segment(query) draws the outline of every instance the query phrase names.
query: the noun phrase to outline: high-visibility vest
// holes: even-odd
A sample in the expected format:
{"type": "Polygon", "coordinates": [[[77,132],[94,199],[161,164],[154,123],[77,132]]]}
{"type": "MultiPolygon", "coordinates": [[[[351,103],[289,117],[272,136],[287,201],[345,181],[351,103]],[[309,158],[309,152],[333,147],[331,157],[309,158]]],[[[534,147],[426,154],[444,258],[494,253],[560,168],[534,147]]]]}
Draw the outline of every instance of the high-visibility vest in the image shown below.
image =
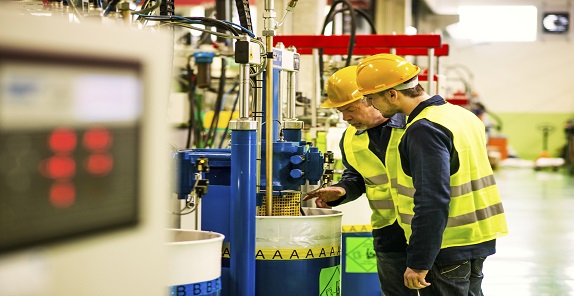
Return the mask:
{"type": "Polygon", "coordinates": [[[391,186],[391,182],[396,184],[396,173],[397,169],[396,164],[398,157],[398,143],[405,129],[398,129],[392,128],[390,139],[386,148],[385,161],[392,175],[387,174],[387,169],[380,159],[369,148],[370,139],[366,131],[360,134],[356,134],[357,130],[353,126],[349,126],[345,132],[344,143],[345,156],[348,163],[363,176],[366,188],[366,197],[368,198],[370,207],[372,211],[371,222],[373,229],[379,229],[386,226],[391,225],[396,221],[396,213],[392,195],[397,195],[396,186],[391,186]]]}
{"type": "MultiPolygon", "coordinates": [[[[450,176],[450,200],[448,220],[443,235],[441,248],[470,245],[488,241],[506,235],[508,232],[506,220],[500,196],[487,155],[484,125],[478,117],[462,107],[446,103],[445,105],[425,107],[407,126],[407,130],[415,122],[423,118],[443,126],[451,131],[453,135],[454,146],[458,154],[460,167],[457,172],[450,176]]],[[[397,207],[399,223],[404,230],[408,242],[412,233],[411,222],[414,215],[414,198],[415,190],[412,178],[404,173],[401,161],[398,161],[398,192],[397,207]]]]}

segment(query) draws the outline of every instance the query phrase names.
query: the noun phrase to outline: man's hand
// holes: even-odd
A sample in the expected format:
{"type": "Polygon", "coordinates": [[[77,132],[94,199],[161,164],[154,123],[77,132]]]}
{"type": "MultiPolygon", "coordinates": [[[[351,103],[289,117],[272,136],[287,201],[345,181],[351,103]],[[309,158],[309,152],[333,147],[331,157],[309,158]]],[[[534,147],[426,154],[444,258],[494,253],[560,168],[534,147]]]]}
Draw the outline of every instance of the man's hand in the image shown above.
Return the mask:
{"type": "Polygon", "coordinates": [[[327,205],[327,202],[335,201],[346,194],[346,192],[344,188],[333,186],[322,188],[309,192],[303,199],[303,201],[309,200],[309,199],[317,197],[315,201],[317,207],[322,208],[331,208],[331,206],[327,205]]]}
{"type": "Polygon", "coordinates": [[[430,286],[431,284],[426,282],[425,279],[426,275],[428,272],[428,270],[422,270],[412,269],[408,267],[407,268],[404,274],[404,285],[410,289],[421,289],[430,286]]]}

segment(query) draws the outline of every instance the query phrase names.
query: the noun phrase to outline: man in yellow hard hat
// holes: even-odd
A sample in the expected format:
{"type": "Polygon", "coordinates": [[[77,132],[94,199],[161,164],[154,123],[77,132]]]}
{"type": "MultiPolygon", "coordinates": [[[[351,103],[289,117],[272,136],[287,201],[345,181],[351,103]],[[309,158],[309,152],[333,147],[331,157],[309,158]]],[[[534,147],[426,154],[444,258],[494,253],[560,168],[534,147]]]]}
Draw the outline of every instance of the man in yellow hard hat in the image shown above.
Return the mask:
{"type": "Polygon", "coordinates": [[[375,108],[385,117],[403,114],[408,116],[406,131],[398,143],[397,183],[392,185],[398,192],[394,201],[397,211],[397,218],[407,237],[407,266],[404,276],[404,285],[411,289],[420,289],[420,295],[482,295],[483,263],[486,257],[495,253],[496,238],[508,234],[506,220],[500,196],[486,152],[485,127],[478,117],[468,110],[448,103],[439,95],[429,96],[418,82],[419,68],[401,57],[393,54],[379,54],[362,59],[357,68],[357,83],[360,91],[375,108]]]}
{"type": "MultiPolygon", "coordinates": [[[[397,222],[395,208],[391,194],[391,181],[397,176],[389,175],[385,166],[386,159],[393,159],[397,157],[397,143],[404,130],[405,116],[398,114],[388,118],[383,117],[376,109],[368,105],[361,94],[357,91],[356,76],[356,66],[349,66],[338,71],[330,77],[327,83],[327,91],[328,99],[320,106],[324,108],[335,108],[342,113],[343,117],[350,125],[344,133],[340,142],[340,147],[345,167],[341,180],[336,184],[306,195],[303,200],[308,200],[316,197],[315,203],[320,207],[329,207],[353,201],[365,193],[372,211],[371,221],[374,246],[377,256],[377,264],[380,284],[384,295],[397,296],[417,295],[416,291],[407,289],[401,282],[406,265],[406,241],[404,232],[397,222]]],[[[394,159],[391,163],[396,166],[394,159]]]]}

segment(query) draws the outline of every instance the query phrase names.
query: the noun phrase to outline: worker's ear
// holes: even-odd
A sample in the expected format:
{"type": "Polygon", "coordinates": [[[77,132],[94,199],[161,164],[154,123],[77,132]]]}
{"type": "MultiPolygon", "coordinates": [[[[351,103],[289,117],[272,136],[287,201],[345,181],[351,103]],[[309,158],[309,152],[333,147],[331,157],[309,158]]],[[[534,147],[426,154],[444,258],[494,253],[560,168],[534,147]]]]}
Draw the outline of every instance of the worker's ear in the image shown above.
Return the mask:
{"type": "Polygon", "coordinates": [[[398,91],[394,89],[390,89],[389,92],[391,101],[392,100],[397,100],[398,96],[398,91]]]}

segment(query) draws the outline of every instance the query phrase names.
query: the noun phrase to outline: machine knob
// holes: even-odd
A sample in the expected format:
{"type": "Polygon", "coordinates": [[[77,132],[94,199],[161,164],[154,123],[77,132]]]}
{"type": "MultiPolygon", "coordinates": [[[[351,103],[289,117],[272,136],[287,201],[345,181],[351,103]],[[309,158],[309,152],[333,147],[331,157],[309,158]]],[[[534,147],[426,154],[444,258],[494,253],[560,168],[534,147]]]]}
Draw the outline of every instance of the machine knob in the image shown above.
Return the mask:
{"type": "Polygon", "coordinates": [[[305,159],[306,158],[302,155],[294,155],[290,157],[290,162],[293,164],[297,165],[302,163],[305,159]]]}
{"type": "Polygon", "coordinates": [[[304,174],[304,172],[302,170],[298,169],[294,169],[290,171],[290,175],[291,177],[296,179],[301,178],[304,174]]]}

